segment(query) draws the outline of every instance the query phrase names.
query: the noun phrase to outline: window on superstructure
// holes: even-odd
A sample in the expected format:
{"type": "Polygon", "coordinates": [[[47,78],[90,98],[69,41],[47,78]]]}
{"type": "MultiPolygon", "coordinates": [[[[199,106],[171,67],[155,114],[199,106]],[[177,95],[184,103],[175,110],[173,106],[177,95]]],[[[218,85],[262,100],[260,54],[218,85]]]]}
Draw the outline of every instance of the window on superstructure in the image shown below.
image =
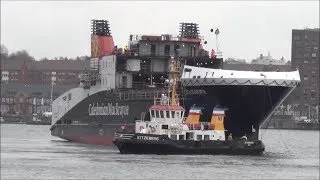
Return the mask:
{"type": "Polygon", "coordinates": [[[202,135],[197,135],[197,140],[202,140],[202,135]]]}
{"type": "Polygon", "coordinates": [[[171,139],[173,140],[177,140],[177,135],[172,135],[171,133],[171,139]]]}
{"type": "Polygon", "coordinates": [[[209,135],[204,135],[204,140],[209,140],[209,135]]]}
{"type": "Polygon", "coordinates": [[[162,125],[162,129],[168,129],[168,125],[162,125]]]}
{"type": "Polygon", "coordinates": [[[171,118],[174,118],[175,116],[175,111],[171,111],[171,118]]]}
{"type": "Polygon", "coordinates": [[[157,109],[156,114],[156,118],[159,118],[160,117],[160,113],[157,109]]]}
{"type": "Polygon", "coordinates": [[[159,111],[160,113],[160,118],[164,118],[164,111],[159,111]]]}
{"type": "Polygon", "coordinates": [[[166,118],[170,118],[170,114],[169,111],[166,111],[166,118]]]}
{"type": "Polygon", "coordinates": [[[179,118],[180,116],[180,111],[176,111],[176,117],[179,118]]]}
{"type": "Polygon", "coordinates": [[[152,56],[156,55],[156,45],[155,44],[151,44],[151,54],[152,56]]]}
{"type": "Polygon", "coordinates": [[[170,55],[170,45],[165,45],[165,47],[164,51],[165,55],[170,55]]]}
{"type": "Polygon", "coordinates": [[[179,135],[179,140],[185,140],[185,136],[183,135],[179,135]]]}
{"type": "Polygon", "coordinates": [[[150,113],[151,113],[151,117],[154,118],[155,117],[155,113],[154,110],[151,110],[150,113]]]}
{"type": "Polygon", "coordinates": [[[189,49],[188,55],[189,53],[189,56],[192,56],[193,48],[192,46],[189,46],[188,50],[189,49]]]}

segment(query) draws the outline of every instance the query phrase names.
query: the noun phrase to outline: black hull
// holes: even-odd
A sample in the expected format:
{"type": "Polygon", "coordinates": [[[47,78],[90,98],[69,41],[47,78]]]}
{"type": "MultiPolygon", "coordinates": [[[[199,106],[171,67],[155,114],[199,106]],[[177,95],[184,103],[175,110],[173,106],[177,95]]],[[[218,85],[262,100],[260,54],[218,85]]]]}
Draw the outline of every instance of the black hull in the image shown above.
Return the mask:
{"type": "MultiPolygon", "coordinates": [[[[87,97],[72,108],[51,127],[51,135],[72,141],[94,144],[112,144],[112,137],[122,124],[134,124],[135,120],[140,119],[143,112],[145,114],[144,119],[148,120],[150,119],[148,111],[149,107],[154,103],[153,99],[159,89],[148,89],[149,96],[145,97],[138,96],[135,92],[126,94],[128,91],[102,91],[87,97]],[[114,107],[120,107],[119,111],[110,111],[109,104],[114,107]],[[101,135],[97,133],[102,128],[104,133],[102,136],[106,138],[101,140],[101,135]],[[102,110],[94,111],[97,106],[106,108],[102,110]]],[[[246,134],[249,137],[258,140],[259,128],[263,120],[268,114],[273,112],[277,105],[291,89],[287,87],[274,87],[252,86],[217,86],[203,87],[192,87],[184,88],[182,93],[184,98],[180,104],[185,107],[187,113],[193,104],[206,107],[200,121],[209,121],[211,118],[213,107],[218,104],[229,108],[225,122],[225,128],[231,132],[234,137],[240,137],[246,134]],[[204,90],[206,94],[193,93],[189,93],[193,90],[204,90]],[[255,135],[252,132],[252,125],[256,131],[255,135]]],[[[145,89],[137,92],[144,94],[145,89]]],[[[158,92],[158,96],[162,94],[158,92]]]]}
{"type": "Polygon", "coordinates": [[[220,154],[243,155],[261,155],[265,149],[264,144],[260,141],[247,141],[243,140],[223,141],[198,141],[188,140],[178,141],[169,139],[166,135],[154,135],[136,134],[134,135],[117,133],[115,140],[113,142],[119,149],[120,153],[125,154],[210,154],[215,155],[220,154]],[[138,136],[149,137],[158,137],[160,140],[147,140],[137,139],[138,136]],[[125,138],[118,138],[121,134],[125,138]]]}
{"type": "MultiPolygon", "coordinates": [[[[90,124],[92,125],[86,124],[55,124],[57,125],[53,125],[50,129],[51,131],[51,135],[54,136],[73,142],[85,143],[86,144],[105,145],[110,146],[108,145],[113,145],[114,133],[119,130],[119,129],[122,124],[98,125],[90,124]]],[[[127,124],[126,126],[129,132],[134,132],[133,130],[134,124],[127,124]]]]}
{"type": "Polygon", "coordinates": [[[257,86],[229,85],[217,85],[215,86],[190,86],[184,88],[184,94],[185,100],[183,101],[187,111],[194,104],[205,107],[200,121],[207,121],[211,119],[213,109],[215,105],[220,105],[229,109],[226,113],[225,125],[225,129],[229,130],[234,136],[240,137],[245,134],[248,136],[252,135],[252,126],[257,131],[270,114],[272,114],[281,102],[285,99],[287,94],[289,94],[293,87],[269,86],[257,86]]]}

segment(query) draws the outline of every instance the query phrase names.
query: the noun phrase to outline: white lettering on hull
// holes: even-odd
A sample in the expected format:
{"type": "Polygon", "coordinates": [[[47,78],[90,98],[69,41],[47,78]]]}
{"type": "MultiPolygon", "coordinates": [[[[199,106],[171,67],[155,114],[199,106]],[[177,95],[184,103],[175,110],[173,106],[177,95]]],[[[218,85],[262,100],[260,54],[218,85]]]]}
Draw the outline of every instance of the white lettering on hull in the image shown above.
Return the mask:
{"type": "Polygon", "coordinates": [[[159,137],[145,136],[137,136],[137,139],[142,140],[146,140],[159,141],[159,137]]]}
{"type": "Polygon", "coordinates": [[[113,116],[120,116],[129,115],[129,106],[119,106],[116,102],[114,106],[112,103],[108,103],[108,105],[106,106],[102,103],[100,106],[99,103],[95,103],[97,104],[89,104],[88,111],[90,116],[102,115],[113,116]]]}

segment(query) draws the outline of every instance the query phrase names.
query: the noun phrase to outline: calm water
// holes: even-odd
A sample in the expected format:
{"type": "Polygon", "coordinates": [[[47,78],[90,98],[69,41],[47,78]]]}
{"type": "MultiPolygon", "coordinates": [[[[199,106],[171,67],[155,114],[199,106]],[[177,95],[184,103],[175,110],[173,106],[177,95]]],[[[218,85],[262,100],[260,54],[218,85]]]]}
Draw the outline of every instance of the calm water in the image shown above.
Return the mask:
{"type": "Polygon", "coordinates": [[[256,156],[194,155],[190,156],[184,155],[122,155],[118,153],[117,149],[110,147],[96,146],[67,142],[50,136],[49,126],[1,124],[1,179],[103,179],[319,179],[319,131],[272,130],[262,130],[263,140],[266,146],[266,151],[264,155],[260,156],[256,156]]]}

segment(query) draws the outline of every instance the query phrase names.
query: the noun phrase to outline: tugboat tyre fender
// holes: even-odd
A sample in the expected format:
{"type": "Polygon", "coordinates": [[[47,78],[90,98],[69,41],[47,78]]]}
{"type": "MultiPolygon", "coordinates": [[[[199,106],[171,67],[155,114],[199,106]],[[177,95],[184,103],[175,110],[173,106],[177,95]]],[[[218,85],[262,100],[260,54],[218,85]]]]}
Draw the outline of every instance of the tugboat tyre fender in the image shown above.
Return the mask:
{"type": "Polygon", "coordinates": [[[171,134],[178,134],[178,131],[176,130],[171,130],[171,134]]]}

